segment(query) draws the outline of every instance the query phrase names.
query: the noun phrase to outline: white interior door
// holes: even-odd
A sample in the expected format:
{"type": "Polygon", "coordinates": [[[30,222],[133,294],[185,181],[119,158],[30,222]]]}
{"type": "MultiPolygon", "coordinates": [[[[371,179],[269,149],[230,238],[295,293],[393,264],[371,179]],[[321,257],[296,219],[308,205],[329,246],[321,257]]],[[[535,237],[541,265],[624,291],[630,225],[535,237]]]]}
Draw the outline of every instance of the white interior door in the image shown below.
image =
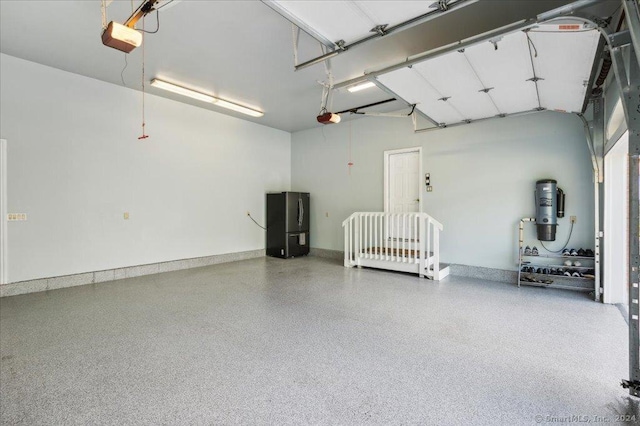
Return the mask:
{"type": "Polygon", "coordinates": [[[419,211],[419,152],[412,152],[393,154],[389,156],[389,213],[410,213],[419,211]]]}
{"type": "MultiPolygon", "coordinates": [[[[421,166],[421,152],[419,148],[404,150],[385,152],[385,180],[386,184],[385,193],[385,212],[390,213],[411,213],[421,211],[421,196],[420,192],[421,166]]],[[[391,227],[389,234],[393,238],[398,238],[411,239],[410,235],[414,235],[412,224],[408,223],[408,227],[401,231],[391,227]]]]}

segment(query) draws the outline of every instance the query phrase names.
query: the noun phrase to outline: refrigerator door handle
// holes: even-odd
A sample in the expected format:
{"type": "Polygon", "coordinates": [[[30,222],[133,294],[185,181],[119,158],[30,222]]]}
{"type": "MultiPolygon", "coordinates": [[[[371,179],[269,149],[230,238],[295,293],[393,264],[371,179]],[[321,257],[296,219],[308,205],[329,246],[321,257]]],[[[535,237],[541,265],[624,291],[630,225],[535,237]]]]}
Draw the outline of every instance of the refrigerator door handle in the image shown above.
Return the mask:
{"type": "Polygon", "coordinates": [[[298,223],[299,227],[302,227],[304,215],[304,211],[303,202],[301,198],[299,198],[298,201],[298,223]]]}

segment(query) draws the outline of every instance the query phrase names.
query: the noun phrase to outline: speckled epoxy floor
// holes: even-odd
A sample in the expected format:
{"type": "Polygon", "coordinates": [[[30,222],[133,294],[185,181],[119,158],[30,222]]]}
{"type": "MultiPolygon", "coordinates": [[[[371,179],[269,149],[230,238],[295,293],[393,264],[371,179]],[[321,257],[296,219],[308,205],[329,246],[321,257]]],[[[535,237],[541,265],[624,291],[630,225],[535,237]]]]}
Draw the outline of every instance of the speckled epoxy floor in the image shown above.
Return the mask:
{"type": "Polygon", "coordinates": [[[336,261],[312,257],[286,260],[265,258],[0,299],[0,413],[3,424],[341,424],[534,424],[572,416],[599,416],[612,419],[621,414],[638,415],[638,403],[617,385],[627,374],[627,327],[617,307],[594,303],[583,294],[453,277],[437,283],[403,274],[363,269],[345,269],[336,261]]]}

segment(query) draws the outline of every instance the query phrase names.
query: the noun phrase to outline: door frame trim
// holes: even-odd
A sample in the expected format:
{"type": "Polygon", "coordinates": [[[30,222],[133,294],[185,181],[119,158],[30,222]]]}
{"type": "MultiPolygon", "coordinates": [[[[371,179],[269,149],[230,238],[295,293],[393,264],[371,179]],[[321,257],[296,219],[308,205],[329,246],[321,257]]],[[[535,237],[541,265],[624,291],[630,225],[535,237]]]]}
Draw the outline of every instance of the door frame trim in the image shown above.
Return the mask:
{"type": "Polygon", "coordinates": [[[629,235],[628,222],[628,209],[626,195],[629,191],[628,170],[630,166],[628,154],[628,148],[618,152],[625,143],[628,147],[628,131],[626,131],[615,143],[609,151],[604,156],[605,173],[604,188],[604,223],[603,230],[606,238],[602,263],[604,267],[602,282],[603,292],[603,303],[614,304],[623,303],[629,305],[628,294],[629,277],[627,269],[623,267],[623,280],[614,280],[615,275],[612,271],[618,271],[614,266],[614,259],[621,259],[624,255],[624,263],[629,264],[628,244],[625,237],[629,235]],[[627,181],[623,184],[627,187],[619,194],[621,199],[612,200],[613,184],[609,171],[616,170],[612,165],[612,156],[616,154],[620,155],[625,163],[622,171],[622,179],[627,181]],[[612,245],[612,228],[623,226],[622,247],[612,245]],[[613,211],[623,211],[625,218],[621,225],[612,217],[613,211]],[[621,140],[626,135],[627,140],[624,144],[621,140]],[[622,205],[615,203],[615,201],[621,201],[622,205]]]}
{"type": "Polygon", "coordinates": [[[419,212],[423,212],[423,192],[422,179],[424,178],[423,173],[423,166],[422,147],[410,147],[412,148],[407,148],[391,150],[385,150],[384,153],[384,213],[390,213],[389,204],[389,183],[390,179],[389,174],[390,156],[396,154],[400,154],[414,152],[418,152],[419,158],[418,188],[419,204],[419,212]]]}
{"type": "Polygon", "coordinates": [[[4,139],[0,139],[0,222],[0,284],[8,284],[8,251],[7,220],[7,141],[4,139]]]}

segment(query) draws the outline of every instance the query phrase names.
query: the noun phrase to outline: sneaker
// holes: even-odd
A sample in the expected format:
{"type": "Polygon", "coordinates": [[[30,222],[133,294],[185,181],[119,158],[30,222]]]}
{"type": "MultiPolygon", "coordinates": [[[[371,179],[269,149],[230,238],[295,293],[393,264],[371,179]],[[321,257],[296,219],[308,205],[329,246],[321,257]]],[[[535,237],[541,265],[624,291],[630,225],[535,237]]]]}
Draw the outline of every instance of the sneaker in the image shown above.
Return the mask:
{"type": "Polygon", "coordinates": [[[573,275],[570,273],[572,272],[566,271],[562,274],[565,276],[571,277],[569,276],[573,275]]]}
{"type": "Polygon", "coordinates": [[[563,249],[562,254],[562,256],[570,256],[570,250],[568,249],[563,249]]]}
{"type": "Polygon", "coordinates": [[[585,252],[585,256],[588,257],[594,257],[594,253],[593,250],[589,249],[588,248],[585,252]]]}
{"type": "Polygon", "coordinates": [[[542,273],[546,275],[550,274],[550,269],[548,268],[543,268],[542,271],[542,273]]]}
{"type": "Polygon", "coordinates": [[[580,248],[577,252],[577,255],[582,257],[586,256],[586,253],[584,249],[580,248]]]}
{"type": "Polygon", "coordinates": [[[574,271],[571,275],[573,277],[579,278],[582,277],[580,273],[578,271],[574,271]]]}
{"type": "Polygon", "coordinates": [[[566,260],[565,262],[564,260],[564,265],[567,266],[572,266],[572,261],[570,260],[566,260]]]}
{"type": "Polygon", "coordinates": [[[524,255],[531,255],[531,248],[528,246],[526,246],[524,250],[524,255]]]}
{"type": "Polygon", "coordinates": [[[536,246],[534,246],[531,251],[531,255],[535,256],[539,255],[539,254],[538,250],[536,246]]]}
{"type": "Polygon", "coordinates": [[[578,256],[578,253],[576,249],[571,249],[570,251],[570,255],[573,256],[578,256]]]}
{"type": "Polygon", "coordinates": [[[573,266],[577,267],[581,267],[582,265],[580,261],[574,261],[573,264],[573,266]]]}
{"type": "Polygon", "coordinates": [[[555,275],[559,274],[558,273],[558,272],[557,268],[551,268],[550,270],[550,274],[555,275]]]}

